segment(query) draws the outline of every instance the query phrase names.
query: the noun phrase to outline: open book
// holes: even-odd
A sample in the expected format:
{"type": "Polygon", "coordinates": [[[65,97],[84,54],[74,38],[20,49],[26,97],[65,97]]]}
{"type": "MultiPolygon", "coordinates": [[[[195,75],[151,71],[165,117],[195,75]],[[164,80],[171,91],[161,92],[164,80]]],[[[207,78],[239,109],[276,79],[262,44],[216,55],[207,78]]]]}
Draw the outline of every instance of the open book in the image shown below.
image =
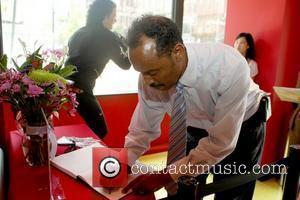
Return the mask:
{"type": "MultiPolygon", "coordinates": [[[[92,148],[95,147],[105,147],[97,143],[96,144],[73,151],[72,152],[60,155],[51,160],[51,164],[55,167],[67,174],[75,179],[79,178],[80,179],[86,183],[96,191],[104,196],[109,199],[120,199],[126,195],[121,192],[122,187],[117,190],[113,190],[110,194],[107,189],[100,187],[93,187],[92,184],[92,168],[93,170],[92,161],[92,148]]],[[[129,181],[130,181],[134,179],[134,177],[129,175],[128,180],[129,181]]]]}
{"type": "Polygon", "coordinates": [[[300,103],[300,88],[296,88],[282,87],[275,87],[277,86],[273,87],[275,92],[279,97],[281,101],[284,101],[296,103],[300,103]]]}

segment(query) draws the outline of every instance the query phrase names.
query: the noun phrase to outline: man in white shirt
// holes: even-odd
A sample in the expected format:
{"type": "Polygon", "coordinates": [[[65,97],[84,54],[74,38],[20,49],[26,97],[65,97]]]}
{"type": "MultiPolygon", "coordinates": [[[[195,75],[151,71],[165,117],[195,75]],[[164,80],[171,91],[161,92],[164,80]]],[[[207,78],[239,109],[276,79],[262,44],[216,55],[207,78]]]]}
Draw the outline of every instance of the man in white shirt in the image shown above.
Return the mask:
{"type": "MultiPolygon", "coordinates": [[[[128,150],[128,159],[130,167],[145,152],[150,148],[150,143],[161,135],[160,125],[165,113],[171,114],[177,93],[176,85],[183,85],[183,93],[186,111],[185,120],[187,130],[186,137],[175,142],[186,141],[186,145],[177,148],[186,148],[186,155],[179,157],[159,173],[142,175],[125,187],[124,191],[131,189],[136,193],[143,194],[153,192],[165,186],[168,191],[169,199],[181,199],[172,185],[177,182],[179,177],[191,176],[202,182],[206,179],[207,169],[196,167],[200,165],[214,166],[219,163],[221,167],[227,164],[244,164],[249,169],[260,161],[264,139],[265,125],[265,105],[262,100],[265,94],[250,78],[248,65],[244,58],[232,48],[223,44],[201,44],[185,45],[176,26],[170,19],[160,16],[144,16],[134,21],[128,32],[129,54],[130,60],[135,70],[140,72],[138,97],[139,101],[132,118],[129,128],[129,132],[125,140],[125,146],[128,150]],[[183,165],[190,166],[197,171],[189,170],[184,173],[178,169],[183,165]]],[[[252,199],[255,181],[230,191],[215,194],[215,199],[252,199]]],[[[214,181],[233,175],[231,174],[214,174],[214,181]]],[[[173,147],[169,146],[169,154],[173,147]]]]}

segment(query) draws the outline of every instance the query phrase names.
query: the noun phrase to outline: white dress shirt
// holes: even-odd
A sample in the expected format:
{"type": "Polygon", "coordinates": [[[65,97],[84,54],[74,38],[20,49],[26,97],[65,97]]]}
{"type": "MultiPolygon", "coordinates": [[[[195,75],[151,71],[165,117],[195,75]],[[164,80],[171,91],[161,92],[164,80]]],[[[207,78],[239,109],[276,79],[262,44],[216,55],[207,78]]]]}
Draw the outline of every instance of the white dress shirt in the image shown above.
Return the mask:
{"type": "MultiPolygon", "coordinates": [[[[200,140],[197,147],[190,151],[189,155],[173,163],[176,167],[182,164],[205,164],[212,165],[217,163],[223,159],[233,151],[236,145],[242,123],[250,117],[257,111],[260,99],[264,93],[250,78],[248,65],[245,59],[236,51],[232,47],[222,44],[188,44],[186,47],[188,58],[188,66],[179,81],[184,85],[184,93],[187,109],[187,126],[189,126],[206,129],[209,136],[200,140]]],[[[125,146],[128,150],[128,164],[131,165],[146,151],[150,148],[150,142],[159,137],[161,133],[160,125],[165,113],[171,114],[172,106],[174,100],[175,88],[173,88],[168,91],[160,91],[145,85],[140,75],[138,93],[139,101],[132,117],[129,128],[129,132],[125,139],[125,146]]],[[[196,174],[185,173],[189,175],[195,176],[204,172],[199,170],[196,174]]],[[[171,175],[175,181],[181,174],[171,175]]]]}
{"type": "Polygon", "coordinates": [[[251,59],[248,59],[248,63],[250,70],[250,77],[252,78],[256,76],[257,74],[258,76],[258,69],[256,61],[251,59]]]}

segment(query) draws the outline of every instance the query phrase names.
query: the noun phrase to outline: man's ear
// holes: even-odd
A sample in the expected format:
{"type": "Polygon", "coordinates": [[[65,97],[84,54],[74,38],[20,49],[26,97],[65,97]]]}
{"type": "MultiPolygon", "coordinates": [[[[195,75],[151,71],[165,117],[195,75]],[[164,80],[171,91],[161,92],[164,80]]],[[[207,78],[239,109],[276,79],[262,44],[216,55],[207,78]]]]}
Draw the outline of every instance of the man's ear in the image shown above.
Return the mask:
{"type": "Polygon", "coordinates": [[[180,59],[180,60],[184,58],[185,52],[185,48],[183,44],[182,43],[178,43],[173,47],[172,52],[173,55],[176,60],[180,59]]]}

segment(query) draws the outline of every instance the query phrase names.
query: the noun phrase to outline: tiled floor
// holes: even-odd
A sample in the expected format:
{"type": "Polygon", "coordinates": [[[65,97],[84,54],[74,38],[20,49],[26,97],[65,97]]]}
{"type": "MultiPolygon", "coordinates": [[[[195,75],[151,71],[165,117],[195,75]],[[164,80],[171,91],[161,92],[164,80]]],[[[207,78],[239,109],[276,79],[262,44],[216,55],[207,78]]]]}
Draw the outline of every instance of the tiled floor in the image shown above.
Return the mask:
{"type": "MultiPolygon", "coordinates": [[[[274,179],[273,179],[263,182],[257,181],[253,200],[280,200],[282,196],[282,192],[281,187],[278,181],[274,179]]],[[[167,154],[166,152],[162,152],[162,153],[153,154],[144,156],[140,159],[140,161],[146,164],[148,164],[160,166],[165,166],[166,158],[167,154]]],[[[157,199],[161,198],[166,196],[166,192],[163,188],[162,190],[156,192],[155,195],[157,199]]],[[[213,195],[212,195],[205,197],[204,200],[211,200],[213,199],[213,195]]],[[[211,181],[212,177],[210,175],[207,181],[211,181]]]]}

